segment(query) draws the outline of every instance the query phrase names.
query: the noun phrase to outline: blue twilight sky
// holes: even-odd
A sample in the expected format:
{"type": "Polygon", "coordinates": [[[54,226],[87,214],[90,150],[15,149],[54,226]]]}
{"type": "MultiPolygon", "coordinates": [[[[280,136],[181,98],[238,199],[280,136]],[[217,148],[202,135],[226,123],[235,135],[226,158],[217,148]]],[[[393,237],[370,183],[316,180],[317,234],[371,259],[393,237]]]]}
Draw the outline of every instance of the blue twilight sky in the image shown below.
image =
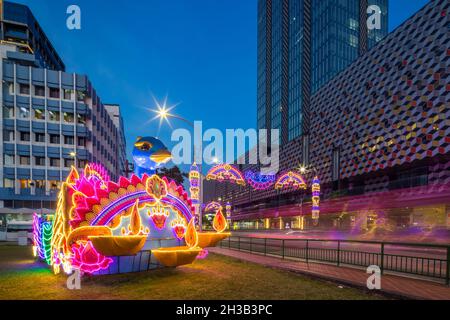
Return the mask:
{"type": "MultiPolygon", "coordinates": [[[[92,0],[12,0],[29,6],[66,64],[67,71],[87,74],[104,103],[119,103],[122,107],[129,154],[136,135],[158,135],[158,121],[144,125],[143,121],[155,115],[144,109],[154,107],[152,95],[162,101],[167,94],[169,104],[179,103],[174,112],[190,120],[203,120],[203,129],[252,128],[256,126],[256,0],[132,0],[128,1],[92,0]],[[66,28],[66,8],[72,4],[80,5],[82,15],[82,29],[71,31],[66,28]]],[[[426,4],[429,0],[390,0],[389,29],[392,30],[426,4]]],[[[165,124],[159,135],[170,148],[170,128],[165,124]]],[[[185,126],[182,121],[172,120],[173,128],[185,126]]]]}

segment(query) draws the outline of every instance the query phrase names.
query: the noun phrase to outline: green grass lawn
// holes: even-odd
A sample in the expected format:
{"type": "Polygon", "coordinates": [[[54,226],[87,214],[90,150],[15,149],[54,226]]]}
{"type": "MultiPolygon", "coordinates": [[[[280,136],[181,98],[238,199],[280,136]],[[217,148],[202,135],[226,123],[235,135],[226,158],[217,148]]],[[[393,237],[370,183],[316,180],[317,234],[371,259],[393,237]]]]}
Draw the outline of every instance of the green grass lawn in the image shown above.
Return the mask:
{"type": "Polygon", "coordinates": [[[380,299],[384,297],[352,288],[339,288],[337,284],[312,279],[293,273],[271,269],[255,264],[217,255],[211,254],[204,260],[198,260],[192,265],[166,269],[162,269],[139,273],[86,277],[81,278],[81,290],[67,290],[66,285],[67,276],[61,274],[55,276],[44,263],[36,262],[31,253],[31,247],[24,247],[0,245],[0,299],[238,299],[380,299]]]}

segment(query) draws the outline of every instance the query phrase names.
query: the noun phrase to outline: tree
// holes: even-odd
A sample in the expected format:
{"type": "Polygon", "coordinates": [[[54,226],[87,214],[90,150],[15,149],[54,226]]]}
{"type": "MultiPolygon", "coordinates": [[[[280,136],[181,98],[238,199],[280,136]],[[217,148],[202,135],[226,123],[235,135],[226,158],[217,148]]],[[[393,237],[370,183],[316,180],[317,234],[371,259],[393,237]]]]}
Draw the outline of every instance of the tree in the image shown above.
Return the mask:
{"type": "Polygon", "coordinates": [[[165,176],[166,177],[170,180],[174,180],[177,184],[181,185],[184,183],[184,179],[189,177],[188,173],[181,172],[178,166],[174,166],[170,168],[163,167],[165,168],[162,168],[157,171],[157,175],[161,177],[165,176]]]}

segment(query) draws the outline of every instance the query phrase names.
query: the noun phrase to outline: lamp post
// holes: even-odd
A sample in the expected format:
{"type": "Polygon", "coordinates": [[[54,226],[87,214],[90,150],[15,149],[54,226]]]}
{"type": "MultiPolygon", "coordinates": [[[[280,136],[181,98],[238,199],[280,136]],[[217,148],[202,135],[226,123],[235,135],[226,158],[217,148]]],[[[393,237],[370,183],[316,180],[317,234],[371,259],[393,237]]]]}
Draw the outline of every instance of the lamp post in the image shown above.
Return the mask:
{"type": "MultiPolygon", "coordinates": [[[[308,172],[308,168],[314,171],[314,177],[312,180],[312,189],[311,187],[312,195],[312,218],[315,226],[316,225],[318,224],[320,210],[319,206],[320,200],[320,181],[318,177],[318,173],[317,169],[313,166],[306,167],[305,165],[301,165],[299,168],[300,173],[304,174],[308,172]]],[[[303,198],[302,201],[303,203],[303,198]]]]}

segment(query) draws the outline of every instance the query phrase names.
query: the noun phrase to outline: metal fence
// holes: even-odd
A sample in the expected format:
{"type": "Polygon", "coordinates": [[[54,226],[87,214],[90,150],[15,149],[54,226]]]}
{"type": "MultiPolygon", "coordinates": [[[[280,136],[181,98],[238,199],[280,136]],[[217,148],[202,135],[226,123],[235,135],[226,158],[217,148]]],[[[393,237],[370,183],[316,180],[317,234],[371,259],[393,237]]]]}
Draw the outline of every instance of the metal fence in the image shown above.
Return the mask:
{"type": "Polygon", "coordinates": [[[329,263],[339,266],[344,265],[362,267],[373,265],[379,266],[382,273],[386,271],[418,276],[439,281],[449,285],[450,279],[450,245],[394,242],[363,241],[355,240],[302,239],[291,239],[263,238],[232,236],[220,243],[220,247],[252,253],[310,262],[329,263]]]}

